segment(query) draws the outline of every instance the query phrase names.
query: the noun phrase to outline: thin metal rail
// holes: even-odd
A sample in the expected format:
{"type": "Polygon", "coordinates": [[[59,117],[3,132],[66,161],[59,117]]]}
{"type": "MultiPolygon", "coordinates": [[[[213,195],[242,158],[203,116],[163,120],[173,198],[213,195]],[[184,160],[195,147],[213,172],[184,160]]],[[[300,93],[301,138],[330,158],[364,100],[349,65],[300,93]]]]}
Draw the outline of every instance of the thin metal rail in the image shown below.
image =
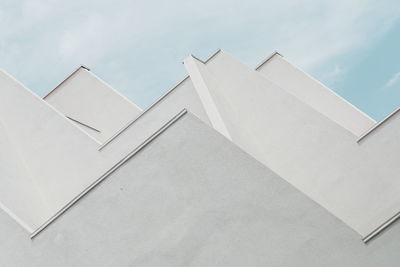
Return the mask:
{"type": "MultiPolygon", "coordinates": [[[[150,110],[165,98],[171,93],[180,85],[189,78],[189,74],[180,81],[174,86],[160,97],[148,107],[144,110],[135,118],[117,132],[107,140],[99,147],[99,151],[100,151],[110,143],[123,132],[138,120],[150,110]]],[[[200,61],[204,63],[204,64],[208,62],[213,58],[219,53],[223,50],[219,49],[218,49],[204,61],[200,61]]]]}
{"type": "Polygon", "coordinates": [[[156,131],[150,136],[146,139],[138,146],[119,161],[105,173],[95,181],[83,191],[75,197],[69,202],[53,216],[43,224],[29,236],[32,240],[34,238],[64,213],[83,197],[93,189],[128,160],[140,151],[162,133],[166,130],[178,120],[186,114],[187,114],[187,110],[183,109],[160,128],[156,131]]]}
{"type": "Polygon", "coordinates": [[[82,68],[83,69],[85,69],[89,71],[91,70],[87,67],[83,65],[81,65],[69,75],[57,85],[44,96],[41,98],[43,99],[47,98],[50,95],[58,88],[64,83],[77,72],[82,68]]]}
{"type": "Polygon", "coordinates": [[[357,141],[358,144],[361,141],[371,133],[378,128],[383,124],[386,122],[397,113],[400,109],[400,107],[398,108],[397,108],[383,119],[379,122],[374,125],[365,133],[361,136],[359,138],[357,141]]]}
{"type": "Polygon", "coordinates": [[[363,238],[362,239],[364,243],[368,243],[370,241],[385,230],[386,229],[400,218],[400,212],[397,213],[372,232],[368,235],[363,238]]]}

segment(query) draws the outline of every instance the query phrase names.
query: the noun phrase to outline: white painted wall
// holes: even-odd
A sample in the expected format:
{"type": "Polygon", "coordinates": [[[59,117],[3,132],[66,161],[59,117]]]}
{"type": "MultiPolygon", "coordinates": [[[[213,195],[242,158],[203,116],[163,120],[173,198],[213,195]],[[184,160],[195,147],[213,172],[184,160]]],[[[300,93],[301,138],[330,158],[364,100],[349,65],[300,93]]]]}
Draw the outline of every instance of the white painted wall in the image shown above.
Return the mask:
{"type": "MultiPolygon", "coordinates": [[[[400,201],[398,194],[400,183],[395,174],[400,172],[400,166],[394,163],[399,151],[397,146],[390,147],[386,146],[370,148],[363,144],[358,144],[356,135],[316,110],[306,102],[269,80],[265,74],[261,74],[235,60],[223,51],[206,64],[190,57],[184,61],[190,75],[200,75],[207,86],[194,84],[197,91],[208,90],[226,126],[232,141],[331,212],[350,226],[363,236],[367,235],[399,211],[400,201]],[[393,159],[387,159],[388,155],[393,155],[393,159]]],[[[382,142],[387,142],[393,137],[381,137],[382,142]]],[[[391,134],[396,134],[399,130],[395,128],[391,134]]]]}
{"type": "Polygon", "coordinates": [[[127,162],[33,240],[27,238],[26,233],[0,210],[0,266],[13,267],[58,267],[69,266],[123,267],[127,266],[144,267],[181,267],[196,266],[257,267],[274,266],[318,267],[322,266],[387,267],[397,266],[400,259],[399,249],[400,229],[399,224],[366,246],[360,239],[359,235],[325,210],[215,131],[188,113],[127,162]]]}
{"type": "Polygon", "coordinates": [[[121,153],[116,151],[126,148],[128,143],[132,147],[138,146],[145,139],[158,129],[160,128],[183,109],[187,109],[194,113],[206,123],[210,124],[207,114],[195,90],[192,82],[190,78],[185,78],[182,82],[178,83],[172,90],[168,91],[163,97],[158,100],[137,119],[132,122],[117,135],[108,142],[101,151],[106,151],[111,154],[116,153],[121,153]]]}
{"type": "MultiPolygon", "coordinates": [[[[100,144],[71,121],[39,97],[34,94],[6,73],[0,71],[0,82],[2,90],[0,92],[0,119],[9,136],[14,140],[12,148],[14,153],[18,153],[20,160],[15,162],[16,169],[15,176],[22,176],[18,173],[23,170],[18,165],[25,165],[30,175],[25,175],[24,180],[33,179],[22,186],[19,179],[9,179],[6,175],[1,177],[1,188],[5,188],[0,197],[0,202],[5,204],[10,211],[15,214],[16,219],[23,224],[28,226],[29,230],[35,230],[54,215],[68,203],[120,160],[126,154],[122,154],[130,147],[126,143],[123,150],[111,156],[98,151],[100,144]]],[[[7,172],[8,164],[6,168],[2,168],[1,172],[7,172]]],[[[12,153],[9,160],[13,160],[12,153]]]]}
{"type": "MultiPolygon", "coordinates": [[[[2,154],[10,160],[4,162],[3,168],[0,163],[0,172],[5,175],[0,176],[0,203],[7,204],[2,207],[30,232],[36,230],[59,211],[73,199],[104,174],[184,108],[189,107],[207,123],[207,116],[197,96],[192,83],[190,79],[186,79],[148,111],[130,127],[103,149],[99,151],[101,145],[83,130],[53,107],[30,91],[6,73],[0,72],[0,82],[2,89],[0,93],[0,120],[7,129],[7,134],[15,140],[15,145],[9,148],[5,147],[2,154]],[[25,163],[32,178],[31,183],[21,166],[25,163]],[[13,153],[20,152],[20,158],[13,157],[13,153]],[[7,175],[11,172],[12,176],[7,175]]],[[[2,131],[4,141],[9,144],[5,131],[2,131]]]]}
{"type": "Polygon", "coordinates": [[[360,136],[376,123],[375,121],[341,97],[318,81],[289,62],[279,54],[275,53],[272,57],[257,68],[258,71],[266,76],[271,81],[294,95],[302,101],[351,132],[356,136],[360,136]]]}
{"type": "Polygon", "coordinates": [[[141,109],[99,78],[86,68],[81,67],[64,81],[56,88],[44,97],[45,101],[57,109],[66,116],[83,123],[77,123],[77,125],[100,142],[103,142],[109,138],[116,132],[126,125],[130,121],[140,114],[141,109]],[[97,132],[83,125],[85,124],[99,131],[97,132]]]}
{"type": "Polygon", "coordinates": [[[47,211],[46,202],[40,188],[36,183],[21,155],[17,145],[19,141],[12,138],[0,120],[0,181],[1,179],[0,188],[0,207],[19,223],[28,231],[32,232],[34,230],[31,227],[34,222],[39,220],[45,216],[47,211]],[[21,220],[18,215],[28,212],[30,212],[31,217],[25,221],[21,220]],[[37,207],[42,207],[41,209],[37,209],[37,207]]]}
{"type": "MultiPolygon", "coordinates": [[[[313,106],[300,97],[270,81],[266,76],[239,63],[224,52],[219,52],[206,65],[190,57],[184,62],[191,77],[186,79],[142,114],[133,120],[116,135],[112,134],[102,147],[89,133],[78,127],[53,107],[30,92],[20,84],[4,73],[0,74],[0,83],[4,89],[0,93],[0,119],[10,136],[16,140],[21,159],[26,163],[35,183],[44,197],[47,207],[41,203],[38,195],[33,193],[27,198],[21,197],[21,203],[34,199],[31,209],[20,208],[16,202],[6,207],[15,212],[19,219],[34,230],[102,175],[185,108],[219,131],[251,155],[270,168],[364,236],[398,211],[397,193],[399,185],[395,177],[399,170],[396,164],[397,146],[380,146],[378,142],[391,143],[397,131],[396,123],[388,122],[394,129],[382,138],[368,145],[368,140],[373,140],[375,132],[358,145],[354,133],[313,106]],[[221,130],[221,120],[226,130],[221,130]],[[385,154],[393,157],[387,160],[385,154]]],[[[24,190],[9,180],[0,180],[12,189],[0,197],[0,201],[11,198],[12,194],[24,196],[24,190]]],[[[76,78],[81,74],[84,78],[66,90],[77,93],[83,79],[92,80],[93,76],[85,70],[78,70],[76,78]]],[[[334,96],[323,94],[329,103],[339,101],[339,105],[351,106],[334,96]]],[[[364,115],[355,110],[352,114],[368,122],[364,115]]],[[[52,94],[65,91],[58,88],[52,94]]],[[[66,101],[66,107],[71,107],[71,102],[66,101]]],[[[65,84],[74,80],[72,76],[65,84]]],[[[73,99],[75,95],[63,99],[73,99]]],[[[310,97],[314,101],[319,97],[310,97]]]]}

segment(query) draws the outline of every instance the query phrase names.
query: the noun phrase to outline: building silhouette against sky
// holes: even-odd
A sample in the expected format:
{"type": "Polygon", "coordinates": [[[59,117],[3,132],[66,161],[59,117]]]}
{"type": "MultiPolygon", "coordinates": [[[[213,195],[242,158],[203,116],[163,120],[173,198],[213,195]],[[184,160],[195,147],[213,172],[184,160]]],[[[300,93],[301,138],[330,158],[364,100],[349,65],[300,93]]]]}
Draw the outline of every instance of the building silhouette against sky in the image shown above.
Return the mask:
{"type": "Polygon", "coordinates": [[[376,122],[325,86],[284,59],[279,53],[275,52],[254,69],[243,64],[224,51],[219,50],[204,61],[190,55],[183,63],[188,75],[153,104],[143,110],[98,78],[86,66],[81,66],[41,99],[5,72],[0,72],[0,206],[0,266],[397,266],[400,261],[400,229],[396,221],[400,211],[400,173],[398,137],[400,122],[397,110],[380,122],[376,122]]]}

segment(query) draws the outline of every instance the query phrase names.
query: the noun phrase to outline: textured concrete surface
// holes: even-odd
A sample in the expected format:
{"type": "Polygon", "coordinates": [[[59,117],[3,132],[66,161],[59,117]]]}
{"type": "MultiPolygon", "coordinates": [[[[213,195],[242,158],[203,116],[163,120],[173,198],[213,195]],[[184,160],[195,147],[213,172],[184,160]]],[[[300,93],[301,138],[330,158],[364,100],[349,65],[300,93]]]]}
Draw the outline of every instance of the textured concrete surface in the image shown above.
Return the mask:
{"type": "Polygon", "coordinates": [[[182,267],[193,266],[392,266],[397,266],[400,259],[400,227],[396,225],[368,245],[362,243],[358,234],[278,176],[193,116],[189,114],[183,117],[109,177],[31,242],[25,231],[4,213],[0,213],[0,266],[33,266],[37,267],[56,266],[160,266],[182,267]]]}

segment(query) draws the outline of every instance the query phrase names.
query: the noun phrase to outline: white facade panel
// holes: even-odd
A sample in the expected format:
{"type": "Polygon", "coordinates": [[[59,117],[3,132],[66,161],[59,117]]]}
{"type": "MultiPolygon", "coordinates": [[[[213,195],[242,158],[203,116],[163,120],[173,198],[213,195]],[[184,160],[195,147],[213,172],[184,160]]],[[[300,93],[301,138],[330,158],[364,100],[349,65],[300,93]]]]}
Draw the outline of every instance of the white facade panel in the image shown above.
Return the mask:
{"type": "Polygon", "coordinates": [[[396,266],[400,259],[399,250],[400,229],[399,224],[366,247],[357,234],[331,214],[216,132],[188,113],[176,122],[97,187],[52,225],[33,240],[28,239],[25,232],[0,211],[0,266],[48,267],[80,266],[112,267],[116,266],[157,267],[218,266],[236,267],[294,266],[298,267],[343,266],[361,267],[396,266]]]}
{"type": "Polygon", "coordinates": [[[269,60],[257,68],[257,71],[265,75],[268,79],[297,97],[302,101],[348,130],[358,137],[375,124],[375,121],[361,111],[356,108],[344,99],[315,79],[310,76],[287,61],[276,52],[269,60]]]}
{"type": "Polygon", "coordinates": [[[188,110],[329,211],[365,237],[400,211],[399,184],[396,178],[400,168],[397,163],[399,148],[396,140],[400,127],[397,113],[359,142],[358,137],[373,125],[374,121],[325,87],[277,55],[273,57],[256,71],[238,62],[224,52],[217,52],[209,61],[203,62],[191,57],[185,60],[185,65],[190,75],[143,112],[86,69],[81,67],[42,100],[5,73],[0,73],[0,83],[2,87],[0,98],[0,134],[5,145],[0,158],[9,159],[0,163],[0,204],[12,216],[31,232],[39,228],[79,195],[114,168],[130,153],[136,149],[141,149],[143,143],[168,124],[184,109],[188,110]],[[12,203],[15,196],[19,196],[19,202],[12,203]]]}
{"type": "MultiPolygon", "coordinates": [[[[376,151],[368,151],[364,144],[359,144],[355,135],[295,96],[271,81],[263,74],[257,72],[238,62],[225,53],[221,53],[206,64],[191,58],[184,61],[190,75],[200,72],[230,134],[232,141],[284,178],[349,225],[364,237],[372,232],[400,210],[400,199],[398,195],[399,181],[394,173],[400,172],[400,166],[393,164],[389,166],[381,152],[391,150],[395,156],[399,150],[395,147],[375,147],[376,151]],[[195,65],[187,62],[196,61],[195,65]]],[[[204,86],[195,84],[197,90],[204,90],[204,86]]]]}
{"type": "Polygon", "coordinates": [[[45,101],[50,104],[76,123],[81,128],[100,142],[104,142],[129,122],[140,114],[141,109],[134,104],[92,73],[87,68],[81,67],[65,80],[51,92],[44,97],[45,101]]]}

